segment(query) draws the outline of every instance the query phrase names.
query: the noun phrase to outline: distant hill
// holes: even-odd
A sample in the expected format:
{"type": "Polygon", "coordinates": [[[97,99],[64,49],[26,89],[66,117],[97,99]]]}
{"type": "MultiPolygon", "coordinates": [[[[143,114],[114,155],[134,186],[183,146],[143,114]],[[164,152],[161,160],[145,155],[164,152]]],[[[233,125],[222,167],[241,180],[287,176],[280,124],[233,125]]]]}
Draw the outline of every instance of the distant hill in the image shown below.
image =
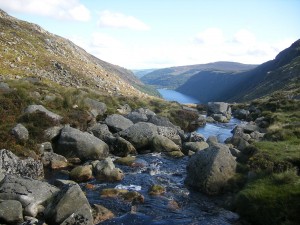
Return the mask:
{"type": "Polygon", "coordinates": [[[141,79],[145,84],[152,85],[158,88],[162,88],[175,89],[182,85],[190,78],[194,75],[202,71],[218,71],[235,72],[246,71],[252,69],[256,67],[256,65],[250,65],[233,62],[226,62],[220,61],[222,62],[217,62],[205,64],[189,65],[185,66],[173,67],[155,70],[141,77],[141,79]]]}
{"type": "Polygon", "coordinates": [[[140,78],[144,76],[149,73],[153,72],[153,71],[157,69],[142,69],[140,70],[132,70],[132,71],[136,77],[140,78]]]}
{"type": "Polygon", "coordinates": [[[191,76],[187,82],[177,88],[177,91],[189,95],[198,99],[202,102],[215,101],[246,101],[255,99],[279,90],[285,90],[294,89],[290,93],[297,94],[299,89],[300,73],[300,40],[298,40],[288,48],[278,54],[275,59],[262,64],[251,70],[243,72],[239,72],[209,71],[203,71],[191,76]]]}
{"type": "Polygon", "coordinates": [[[66,39],[46,31],[38,25],[19,20],[9,15],[0,9],[0,23],[1,27],[0,34],[0,75],[13,78],[34,77],[41,79],[50,80],[63,86],[84,87],[90,88],[102,93],[115,95],[138,96],[143,96],[142,91],[144,86],[140,80],[136,78],[131,71],[121,67],[101,60],[88,53],[83,49],[66,39]]]}

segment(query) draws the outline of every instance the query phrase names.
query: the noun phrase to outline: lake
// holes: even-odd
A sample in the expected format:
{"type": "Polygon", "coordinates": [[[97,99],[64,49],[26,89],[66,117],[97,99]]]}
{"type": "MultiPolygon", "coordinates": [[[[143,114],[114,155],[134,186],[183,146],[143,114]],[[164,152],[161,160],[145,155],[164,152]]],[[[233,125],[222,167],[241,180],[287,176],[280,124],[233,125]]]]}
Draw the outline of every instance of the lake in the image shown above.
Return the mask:
{"type": "Polygon", "coordinates": [[[157,91],[161,94],[162,98],[168,101],[177,101],[179,103],[183,104],[192,103],[196,103],[196,104],[200,103],[200,101],[192,97],[181,93],[174,90],[164,89],[157,89],[157,91]]]}

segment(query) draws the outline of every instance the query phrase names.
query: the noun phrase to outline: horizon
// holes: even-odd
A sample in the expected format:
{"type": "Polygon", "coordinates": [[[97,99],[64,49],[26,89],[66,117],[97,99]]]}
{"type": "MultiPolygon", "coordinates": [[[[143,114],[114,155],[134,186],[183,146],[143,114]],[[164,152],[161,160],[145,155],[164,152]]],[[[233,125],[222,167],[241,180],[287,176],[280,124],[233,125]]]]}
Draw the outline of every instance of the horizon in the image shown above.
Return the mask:
{"type": "Polygon", "coordinates": [[[65,0],[57,1],[46,0],[42,1],[36,0],[0,0],[0,8],[16,18],[37,24],[46,30],[70,40],[101,60],[132,70],[154,69],[220,62],[233,62],[258,65],[275,58],[278,53],[288,47],[300,38],[299,22],[300,8],[300,1],[294,0],[259,1],[257,0],[238,2],[232,0],[222,1],[200,1],[166,0],[159,2],[147,0],[143,1],[130,0],[126,3],[115,0],[107,2],[97,2],[90,0],[83,1],[77,0],[69,1],[65,0]]]}

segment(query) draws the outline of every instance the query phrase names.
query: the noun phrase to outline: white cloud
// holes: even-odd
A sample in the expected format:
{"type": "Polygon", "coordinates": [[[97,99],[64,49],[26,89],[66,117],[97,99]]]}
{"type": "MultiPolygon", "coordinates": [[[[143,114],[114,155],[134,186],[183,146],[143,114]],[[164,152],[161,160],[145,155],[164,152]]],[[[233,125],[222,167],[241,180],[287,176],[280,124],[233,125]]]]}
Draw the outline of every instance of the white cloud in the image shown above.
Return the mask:
{"type": "Polygon", "coordinates": [[[85,21],[89,21],[91,17],[90,12],[86,7],[77,0],[0,0],[0,7],[4,10],[11,12],[16,12],[36,14],[37,15],[46,16],[58,19],[66,20],[85,21]]]}
{"type": "Polygon", "coordinates": [[[241,44],[247,45],[251,45],[256,43],[256,38],[254,34],[249,31],[245,29],[243,29],[239,30],[239,31],[235,33],[234,37],[234,41],[241,44]]]}
{"type": "Polygon", "coordinates": [[[195,42],[202,44],[222,44],[224,41],[224,37],[223,32],[221,29],[217,28],[209,28],[196,35],[195,39],[194,37],[195,42]]]}
{"type": "Polygon", "coordinates": [[[148,26],[144,23],[136,18],[132,16],[125,15],[117,12],[112,12],[108,10],[107,10],[100,12],[100,17],[98,21],[98,25],[101,27],[105,27],[122,28],[126,28],[134,30],[149,30],[149,26],[148,26]]]}

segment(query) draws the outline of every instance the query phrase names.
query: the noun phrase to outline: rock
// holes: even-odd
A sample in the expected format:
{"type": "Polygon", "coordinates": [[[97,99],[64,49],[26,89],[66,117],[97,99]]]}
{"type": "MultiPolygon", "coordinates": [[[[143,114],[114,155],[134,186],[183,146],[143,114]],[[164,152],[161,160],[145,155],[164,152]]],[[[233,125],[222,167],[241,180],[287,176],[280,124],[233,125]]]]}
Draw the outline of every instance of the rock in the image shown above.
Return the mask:
{"type": "Polygon", "coordinates": [[[108,188],[107,189],[103,189],[101,192],[101,197],[113,197],[113,198],[117,197],[121,197],[124,201],[129,202],[136,204],[139,203],[143,203],[144,201],[144,196],[142,195],[138,192],[134,191],[130,191],[122,189],[118,189],[108,188]]]}
{"type": "Polygon", "coordinates": [[[79,185],[75,184],[73,185],[67,185],[62,188],[61,191],[56,194],[50,204],[45,208],[44,213],[46,221],[49,224],[93,224],[93,219],[90,206],[88,201],[86,197],[79,186],[79,185]]]}
{"type": "Polygon", "coordinates": [[[94,125],[93,126],[88,128],[87,130],[88,132],[92,132],[93,135],[98,138],[106,142],[107,138],[112,136],[112,134],[109,130],[108,126],[106,124],[102,124],[98,123],[94,125]]]}
{"type": "Polygon", "coordinates": [[[230,151],[233,156],[238,158],[239,156],[240,158],[241,153],[238,149],[234,148],[230,148],[230,151]]]}
{"type": "Polygon", "coordinates": [[[175,125],[171,123],[169,119],[165,117],[154,115],[155,116],[151,116],[148,121],[150,123],[157,125],[157,126],[170,127],[174,128],[175,126],[175,125]]]}
{"type": "Polygon", "coordinates": [[[62,127],[58,126],[53,126],[55,127],[51,127],[45,130],[44,133],[44,138],[45,140],[50,141],[54,140],[59,137],[62,127]]]}
{"type": "Polygon", "coordinates": [[[130,113],[132,111],[131,107],[127,104],[124,105],[117,109],[118,113],[122,115],[126,115],[130,113]]]}
{"type": "Polygon", "coordinates": [[[250,111],[248,110],[242,109],[238,109],[234,111],[233,114],[234,117],[241,120],[246,120],[250,114],[250,111]]]}
{"type": "Polygon", "coordinates": [[[128,141],[121,137],[116,137],[110,136],[112,137],[107,138],[106,142],[109,146],[110,152],[111,153],[117,156],[121,157],[125,157],[129,155],[129,154],[134,155],[138,154],[137,153],[135,147],[128,141]]]}
{"type": "Polygon", "coordinates": [[[225,123],[229,122],[229,119],[225,116],[221,114],[213,114],[212,116],[215,122],[216,121],[221,123],[225,123]]]}
{"type": "Polygon", "coordinates": [[[43,164],[38,160],[33,160],[35,159],[29,157],[23,160],[20,159],[10,151],[3,149],[1,150],[0,151],[0,167],[4,172],[6,174],[16,175],[24,177],[39,178],[43,178],[44,176],[43,164]]]}
{"type": "Polygon", "coordinates": [[[144,108],[140,108],[133,111],[144,114],[149,118],[152,116],[153,116],[157,115],[152,111],[150,109],[144,108]]]}
{"type": "Polygon", "coordinates": [[[92,179],[92,167],[88,165],[84,166],[78,166],[72,169],[69,175],[71,180],[73,180],[77,182],[84,182],[89,180],[92,179]]]}
{"type": "Polygon", "coordinates": [[[205,126],[206,122],[206,117],[202,115],[199,115],[199,116],[196,123],[198,126],[199,127],[205,126]]]}
{"type": "Polygon", "coordinates": [[[24,219],[25,221],[20,225],[33,225],[42,224],[40,223],[42,222],[37,219],[33,217],[27,216],[25,216],[24,219]]]}
{"type": "Polygon", "coordinates": [[[74,181],[70,180],[67,180],[57,179],[54,181],[54,185],[59,188],[60,188],[60,189],[64,187],[65,186],[78,184],[74,181]]]}
{"type": "Polygon", "coordinates": [[[183,145],[183,153],[186,155],[190,154],[189,153],[189,151],[195,152],[200,151],[209,147],[209,146],[206,142],[202,141],[203,142],[185,142],[183,145]]]}
{"type": "Polygon", "coordinates": [[[180,133],[182,133],[184,132],[177,129],[178,128],[168,127],[158,126],[157,129],[158,134],[163,136],[171,140],[178,145],[181,146],[182,142],[181,140],[180,133]]]}
{"type": "Polygon", "coordinates": [[[155,152],[168,152],[177,151],[181,151],[179,146],[174,143],[174,142],[167,138],[161,135],[155,135],[153,138],[152,142],[152,146],[155,152]]]}
{"type": "Polygon", "coordinates": [[[115,217],[114,213],[103,206],[101,205],[94,204],[92,207],[93,210],[94,224],[97,224],[101,222],[112,218],[115,217]]]}
{"type": "Polygon", "coordinates": [[[224,102],[208,102],[207,115],[209,116],[215,114],[221,114],[229,119],[231,118],[231,108],[229,104],[224,102]]]}
{"type": "Polygon", "coordinates": [[[9,92],[11,90],[8,84],[3,82],[0,82],[0,91],[5,92],[9,92]]]}
{"type": "Polygon", "coordinates": [[[124,178],[124,174],[121,169],[116,168],[112,161],[113,160],[109,157],[103,160],[102,160],[96,164],[93,168],[93,172],[96,179],[102,181],[102,180],[107,181],[119,181],[123,179],[124,178]]]}
{"type": "Polygon", "coordinates": [[[144,113],[142,113],[134,111],[132,112],[127,115],[126,114],[126,118],[128,118],[130,120],[134,123],[143,122],[147,122],[148,120],[148,118],[146,114],[144,113]]]}
{"type": "Polygon", "coordinates": [[[6,224],[18,224],[22,222],[23,220],[23,212],[22,205],[19,201],[13,200],[5,200],[7,201],[0,202],[0,222],[4,222],[6,224]]]}
{"type": "Polygon", "coordinates": [[[230,178],[234,177],[236,166],[236,162],[229,149],[226,145],[220,144],[216,144],[206,149],[197,152],[196,154],[192,155],[188,163],[187,170],[187,177],[185,183],[199,191],[203,192],[209,195],[221,194],[222,190],[226,185],[230,178]]]}
{"type": "Polygon", "coordinates": [[[46,152],[53,152],[53,150],[51,142],[45,142],[39,145],[39,154],[42,155],[46,152]]]}
{"type": "Polygon", "coordinates": [[[40,105],[29,105],[25,110],[24,112],[29,114],[34,113],[38,111],[43,112],[47,115],[46,116],[54,120],[55,121],[59,121],[63,118],[61,116],[54,113],[46,109],[44,106],[40,105]]]}
{"type": "Polygon", "coordinates": [[[150,187],[149,192],[148,190],[149,195],[161,195],[165,193],[166,192],[166,188],[160,185],[154,185],[150,187]]]}
{"type": "Polygon", "coordinates": [[[132,143],[137,150],[149,147],[151,146],[153,137],[158,134],[157,127],[156,125],[150,123],[140,122],[135,124],[123,131],[119,132],[119,135],[124,138],[131,143],[132,143]]]}
{"type": "Polygon", "coordinates": [[[212,118],[214,117],[208,116],[206,118],[206,122],[211,123],[217,122],[212,118]]]}
{"type": "Polygon", "coordinates": [[[270,124],[267,118],[264,117],[260,117],[255,120],[255,124],[260,128],[268,128],[270,124]]]}
{"type": "Polygon", "coordinates": [[[106,104],[93,99],[88,98],[87,97],[84,101],[85,104],[90,108],[91,112],[94,117],[97,117],[98,115],[103,116],[107,110],[107,108],[106,104]]]}
{"type": "Polygon", "coordinates": [[[173,151],[169,152],[166,152],[167,155],[174,158],[179,158],[184,156],[184,154],[180,151],[173,151]]]}
{"type": "Polygon", "coordinates": [[[196,132],[191,132],[188,136],[188,137],[187,141],[190,142],[201,142],[205,141],[205,139],[203,135],[196,132]]]}
{"type": "Polygon", "coordinates": [[[15,176],[10,175],[6,175],[4,179],[2,180],[0,188],[0,199],[7,200],[15,200],[19,201],[22,205],[24,209],[24,214],[29,216],[36,217],[37,214],[43,210],[45,205],[48,200],[52,198],[53,195],[59,191],[59,189],[45,182],[40,181],[29,178],[23,178],[15,176]]]}
{"type": "Polygon", "coordinates": [[[255,124],[247,123],[249,124],[245,124],[243,127],[243,132],[247,134],[249,134],[255,131],[259,131],[259,127],[255,124]]]}
{"type": "Polygon", "coordinates": [[[255,131],[251,133],[250,134],[251,139],[256,140],[254,141],[258,141],[261,140],[264,136],[266,134],[262,133],[258,132],[259,131],[255,131]]]}
{"type": "Polygon", "coordinates": [[[209,146],[210,146],[214,145],[218,143],[218,140],[216,136],[209,136],[206,142],[207,142],[209,146]]]}
{"type": "Polygon", "coordinates": [[[12,133],[18,141],[27,141],[29,138],[29,133],[26,127],[19,123],[20,124],[18,124],[12,129],[12,133]]]}
{"type": "Polygon", "coordinates": [[[117,114],[113,114],[109,116],[105,119],[105,122],[110,129],[114,132],[117,132],[122,131],[128,128],[133,125],[133,122],[130,120],[121,115],[117,114]]]}
{"type": "Polygon", "coordinates": [[[56,154],[57,153],[49,152],[44,152],[44,153],[41,159],[44,166],[48,167],[48,166],[52,169],[57,169],[66,168],[68,166],[68,162],[66,158],[64,156],[56,154]]]}
{"type": "Polygon", "coordinates": [[[65,156],[66,157],[78,157],[82,160],[89,160],[102,159],[107,157],[109,152],[109,148],[107,144],[99,139],[88,133],[81,132],[81,131],[74,128],[68,127],[70,126],[65,126],[62,130],[59,138],[56,144],[55,151],[57,153],[65,156]]]}

